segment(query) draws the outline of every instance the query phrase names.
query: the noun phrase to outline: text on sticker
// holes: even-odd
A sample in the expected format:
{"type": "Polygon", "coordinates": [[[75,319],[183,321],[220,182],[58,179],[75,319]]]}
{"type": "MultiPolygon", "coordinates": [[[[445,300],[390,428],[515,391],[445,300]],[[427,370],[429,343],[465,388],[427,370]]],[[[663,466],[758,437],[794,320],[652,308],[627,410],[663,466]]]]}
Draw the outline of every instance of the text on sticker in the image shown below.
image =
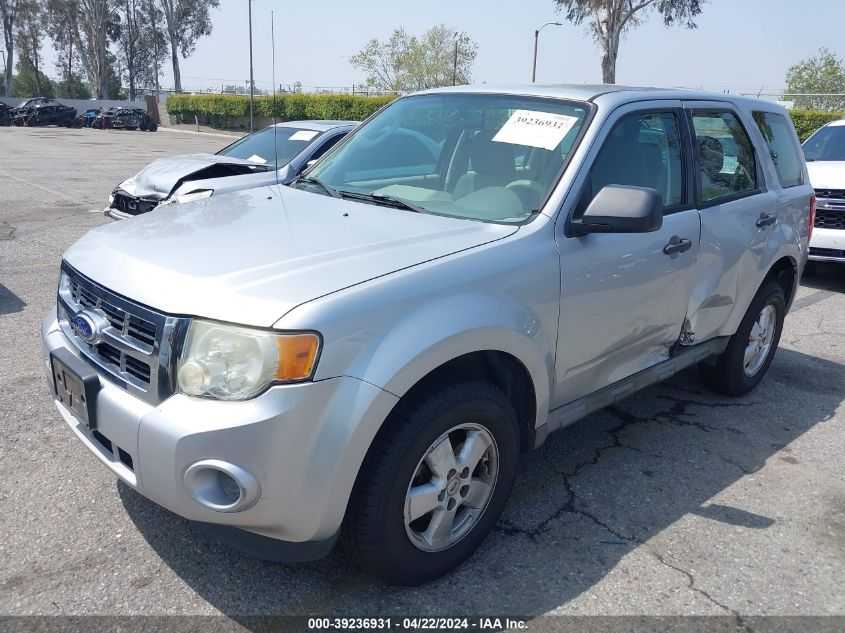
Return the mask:
{"type": "Polygon", "coordinates": [[[565,115],[527,110],[516,110],[492,139],[493,141],[541,148],[548,150],[553,150],[573,127],[578,121],[577,117],[565,115]]]}

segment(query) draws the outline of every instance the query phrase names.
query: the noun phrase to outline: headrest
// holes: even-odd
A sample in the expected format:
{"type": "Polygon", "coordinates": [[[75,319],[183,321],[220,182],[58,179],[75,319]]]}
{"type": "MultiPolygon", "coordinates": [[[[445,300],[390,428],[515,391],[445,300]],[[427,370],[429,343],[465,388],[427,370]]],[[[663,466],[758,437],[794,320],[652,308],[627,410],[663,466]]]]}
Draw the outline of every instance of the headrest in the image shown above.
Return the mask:
{"type": "Polygon", "coordinates": [[[472,168],[476,173],[506,178],[511,180],[515,173],[515,159],[514,148],[512,144],[500,142],[494,142],[492,139],[495,133],[487,130],[481,130],[476,135],[473,141],[470,154],[472,168]]]}

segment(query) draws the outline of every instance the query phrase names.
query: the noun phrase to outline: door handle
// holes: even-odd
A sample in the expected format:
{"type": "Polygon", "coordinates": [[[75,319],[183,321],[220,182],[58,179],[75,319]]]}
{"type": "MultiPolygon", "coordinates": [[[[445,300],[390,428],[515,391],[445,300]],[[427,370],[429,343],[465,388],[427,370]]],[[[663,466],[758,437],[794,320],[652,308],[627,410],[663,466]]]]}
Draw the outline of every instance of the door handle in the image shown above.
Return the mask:
{"type": "Polygon", "coordinates": [[[773,225],[777,220],[777,216],[761,213],[760,217],[756,222],[757,227],[761,228],[773,225]]]}
{"type": "Polygon", "coordinates": [[[673,236],[668,244],[665,245],[663,249],[664,254],[669,255],[684,252],[690,248],[691,248],[692,244],[691,240],[684,238],[680,238],[677,236],[673,236]]]}

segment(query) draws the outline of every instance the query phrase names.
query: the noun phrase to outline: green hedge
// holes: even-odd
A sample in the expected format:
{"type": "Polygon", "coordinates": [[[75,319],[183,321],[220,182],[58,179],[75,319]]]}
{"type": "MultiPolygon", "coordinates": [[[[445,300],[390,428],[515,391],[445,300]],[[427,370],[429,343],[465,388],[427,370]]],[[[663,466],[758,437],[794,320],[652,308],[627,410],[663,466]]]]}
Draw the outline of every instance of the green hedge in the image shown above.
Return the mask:
{"type": "MultiPolygon", "coordinates": [[[[255,117],[275,118],[282,121],[308,119],[322,119],[363,120],[395,98],[391,96],[371,97],[360,95],[317,94],[294,93],[277,95],[275,99],[271,96],[260,96],[255,98],[255,117]]],[[[212,94],[200,95],[186,95],[180,94],[167,97],[167,112],[186,122],[192,122],[195,115],[204,122],[220,126],[227,126],[230,120],[249,116],[249,96],[212,94]]],[[[789,111],[797,132],[802,142],[820,127],[831,121],[845,117],[845,113],[794,109],[789,111]]]]}
{"type": "Polygon", "coordinates": [[[793,109],[788,111],[801,141],[806,140],[811,134],[824,125],[832,121],[845,118],[845,113],[814,110],[803,110],[793,109]]]}
{"type": "MultiPolygon", "coordinates": [[[[396,97],[391,96],[371,97],[360,95],[310,94],[295,93],[272,96],[255,96],[254,111],[255,117],[275,118],[281,121],[308,119],[320,119],[363,120],[396,97]]],[[[198,95],[170,95],[167,100],[167,112],[186,122],[191,122],[195,116],[214,125],[226,125],[230,119],[249,116],[249,96],[216,94],[198,95]]]]}

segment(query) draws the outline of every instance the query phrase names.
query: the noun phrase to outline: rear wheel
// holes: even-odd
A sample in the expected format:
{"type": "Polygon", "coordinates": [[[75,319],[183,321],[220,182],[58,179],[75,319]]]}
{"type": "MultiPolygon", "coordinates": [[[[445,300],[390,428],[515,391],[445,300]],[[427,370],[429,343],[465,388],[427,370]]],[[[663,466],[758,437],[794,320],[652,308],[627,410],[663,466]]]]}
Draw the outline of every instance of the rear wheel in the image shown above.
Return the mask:
{"type": "Polygon", "coordinates": [[[786,310],[785,296],[782,287],[776,283],[771,281],[764,284],[756,294],[736,332],[730,339],[727,348],[718,358],[714,365],[700,365],[700,372],[703,380],[710,388],[725,395],[738,396],[747,394],[758,384],[767,371],[777,348],[781,334],[786,310]]]}
{"type": "Polygon", "coordinates": [[[147,131],[151,132],[155,132],[158,128],[158,124],[154,121],[150,121],[147,127],[147,131]]]}
{"type": "Polygon", "coordinates": [[[504,507],[513,485],[519,453],[519,433],[516,415],[507,397],[492,384],[472,381],[443,386],[402,403],[383,434],[371,448],[355,486],[344,526],[344,541],[363,568],[394,584],[415,585],[435,578],[455,568],[470,556],[490,532],[504,507]]]}

